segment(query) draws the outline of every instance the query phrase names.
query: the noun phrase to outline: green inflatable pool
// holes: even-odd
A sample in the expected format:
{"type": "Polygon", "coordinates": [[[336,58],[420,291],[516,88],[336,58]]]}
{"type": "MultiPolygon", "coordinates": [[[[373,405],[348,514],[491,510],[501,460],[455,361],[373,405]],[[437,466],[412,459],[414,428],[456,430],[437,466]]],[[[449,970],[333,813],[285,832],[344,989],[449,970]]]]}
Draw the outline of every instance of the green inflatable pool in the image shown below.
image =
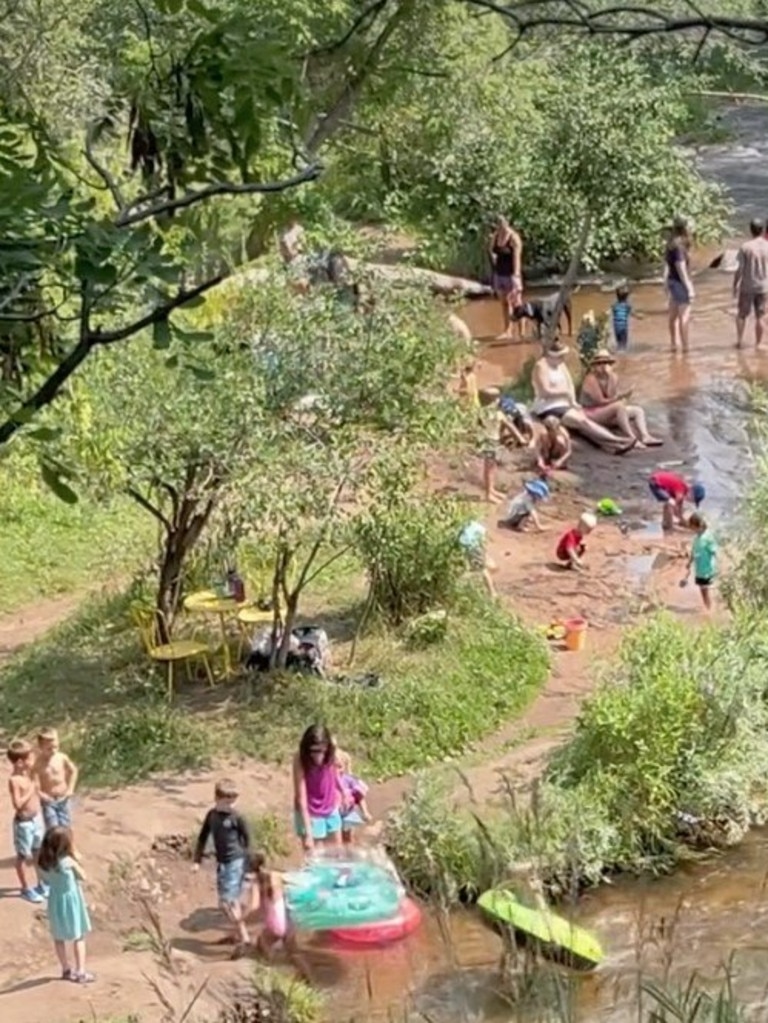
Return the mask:
{"type": "Polygon", "coordinates": [[[478,904],[483,913],[497,925],[507,926],[526,939],[535,942],[546,956],[558,959],[577,968],[592,969],[604,960],[604,953],[597,939],[588,932],[547,909],[534,909],[522,904],[510,890],[495,889],[483,893],[478,900],[478,904]]]}

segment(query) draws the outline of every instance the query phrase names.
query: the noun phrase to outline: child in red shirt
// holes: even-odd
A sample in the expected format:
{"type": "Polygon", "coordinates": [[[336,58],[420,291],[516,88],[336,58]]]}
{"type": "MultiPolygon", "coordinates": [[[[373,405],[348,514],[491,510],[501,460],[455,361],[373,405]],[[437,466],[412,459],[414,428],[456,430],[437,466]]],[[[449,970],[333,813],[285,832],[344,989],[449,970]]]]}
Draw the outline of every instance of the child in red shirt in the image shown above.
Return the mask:
{"type": "Polygon", "coordinates": [[[596,528],[597,520],[594,514],[585,511],[581,516],[575,528],[569,530],[561,536],[557,546],[556,553],[557,559],[567,567],[581,571],[585,568],[582,558],[585,552],[585,537],[596,528]]]}
{"type": "Polygon", "coordinates": [[[662,529],[667,530],[672,530],[676,518],[679,524],[684,524],[684,504],[686,500],[691,500],[697,509],[706,497],[705,487],[700,483],[688,484],[683,478],[673,473],[660,470],[653,473],[649,478],[649,488],[655,499],[664,505],[662,517],[662,529]]]}

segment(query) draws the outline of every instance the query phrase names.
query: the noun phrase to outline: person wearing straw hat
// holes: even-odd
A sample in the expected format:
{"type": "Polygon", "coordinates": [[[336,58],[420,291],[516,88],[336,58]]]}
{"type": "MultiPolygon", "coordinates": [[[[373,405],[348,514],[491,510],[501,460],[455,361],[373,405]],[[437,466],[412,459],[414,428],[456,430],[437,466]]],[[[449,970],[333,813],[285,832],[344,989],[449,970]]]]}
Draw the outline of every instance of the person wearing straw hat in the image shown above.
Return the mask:
{"type": "Polygon", "coordinates": [[[604,450],[623,455],[637,445],[636,438],[619,437],[604,426],[588,417],[577,401],[573,379],[565,361],[569,349],[557,339],[537,361],[534,367],[532,378],[535,400],[532,406],[532,413],[542,421],[549,416],[556,416],[566,428],[582,435],[604,450]]]}
{"type": "Polygon", "coordinates": [[[536,505],[548,499],[550,495],[549,487],[546,481],[539,479],[534,479],[524,483],[523,490],[511,498],[504,517],[497,523],[500,527],[523,531],[530,521],[538,532],[543,532],[545,528],[538,516],[536,509],[536,505]]]}
{"type": "Polygon", "coordinates": [[[587,373],[581,385],[579,398],[586,415],[603,426],[618,429],[628,440],[636,440],[641,447],[659,447],[664,441],[651,435],[648,429],[645,413],[641,406],[627,403],[632,395],[632,390],[620,391],[618,378],[613,368],[616,361],[612,353],[605,348],[599,348],[593,356],[587,373]]]}

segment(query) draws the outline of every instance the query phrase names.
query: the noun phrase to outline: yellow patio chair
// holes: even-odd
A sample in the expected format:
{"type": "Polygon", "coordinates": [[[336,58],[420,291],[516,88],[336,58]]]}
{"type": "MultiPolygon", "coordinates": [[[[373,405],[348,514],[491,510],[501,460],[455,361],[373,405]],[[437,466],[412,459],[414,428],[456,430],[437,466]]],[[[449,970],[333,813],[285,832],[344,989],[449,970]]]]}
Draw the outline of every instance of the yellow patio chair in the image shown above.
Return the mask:
{"type": "Polygon", "coordinates": [[[133,607],[132,612],[133,621],[138,628],[147,656],[154,661],[166,664],[169,700],[174,694],[174,670],[177,663],[184,663],[187,678],[191,680],[190,667],[192,661],[202,661],[210,686],[215,685],[210,659],[212,652],[208,644],[195,638],[171,640],[164,644],[158,642],[156,629],[159,612],[145,607],[133,607]]]}

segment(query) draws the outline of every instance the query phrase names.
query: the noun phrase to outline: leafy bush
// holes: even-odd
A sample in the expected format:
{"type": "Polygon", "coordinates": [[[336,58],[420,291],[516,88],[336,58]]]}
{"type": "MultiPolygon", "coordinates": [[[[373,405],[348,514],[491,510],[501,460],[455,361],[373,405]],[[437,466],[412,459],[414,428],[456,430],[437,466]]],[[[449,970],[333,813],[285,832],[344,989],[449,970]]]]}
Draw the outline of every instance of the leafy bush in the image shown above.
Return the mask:
{"type": "Polygon", "coordinates": [[[374,507],[356,523],[355,536],[357,550],[368,574],[372,607],[390,624],[399,625],[410,618],[422,615],[435,608],[448,606],[455,595],[458,582],[465,568],[465,560],[458,542],[458,536],[463,516],[455,501],[411,497],[404,500],[396,496],[388,505],[374,507]]]}
{"type": "Polygon", "coordinates": [[[554,756],[544,780],[537,788],[529,805],[519,806],[508,790],[502,811],[480,821],[461,810],[445,814],[447,791],[420,786],[390,820],[388,841],[401,871],[417,890],[437,893],[450,901],[510,879],[524,862],[557,893],[600,881],[606,872],[666,869],[682,842],[726,845],[741,837],[752,822],[762,822],[768,803],[765,779],[768,769],[768,709],[765,678],[768,659],[768,635],[751,621],[738,622],[727,629],[692,633],[675,620],[662,616],[628,636],[612,674],[584,704],[573,737],[554,756]]]}

